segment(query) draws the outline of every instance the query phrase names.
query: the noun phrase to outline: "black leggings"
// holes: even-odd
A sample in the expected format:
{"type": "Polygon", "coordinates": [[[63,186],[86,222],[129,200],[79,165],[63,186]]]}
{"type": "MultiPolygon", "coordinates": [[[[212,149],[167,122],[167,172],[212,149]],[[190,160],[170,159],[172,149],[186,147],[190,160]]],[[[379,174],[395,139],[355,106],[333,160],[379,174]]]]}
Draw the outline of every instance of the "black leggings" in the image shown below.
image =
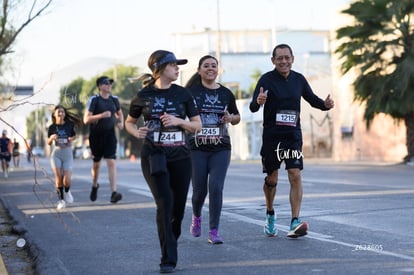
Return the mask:
{"type": "Polygon", "coordinates": [[[161,264],[172,264],[175,266],[177,262],[177,241],[181,233],[181,226],[184,215],[188,191],[191,178],[191,161],[190,157],[172,162],[168,162],[168,170],[167,174],[155,177],[150,175],[148,158],[142,156],[141,161],[141,165],[144,176],[151,191],[155,201],[157,209],[156,214],[156,219],[161,250],[162,257],[161,264]]]}

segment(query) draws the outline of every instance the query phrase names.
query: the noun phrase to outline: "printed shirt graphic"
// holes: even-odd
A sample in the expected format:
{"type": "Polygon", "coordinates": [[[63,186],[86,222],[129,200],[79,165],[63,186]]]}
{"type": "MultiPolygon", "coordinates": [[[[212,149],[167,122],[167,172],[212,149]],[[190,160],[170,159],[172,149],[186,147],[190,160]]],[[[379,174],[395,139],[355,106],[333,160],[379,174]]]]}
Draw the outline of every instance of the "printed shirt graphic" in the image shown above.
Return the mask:
{"type": "Polygon", "coordinates": [[[168,160],[174,160],[188,157],[190,152],[187,144],[185,130],[178,126],[170,127],[162,127],[160,117],[164,112],[182,119],[186,119],[198,115],[196,104],[188,90],[173,83],[169,89],[157,89],[153,87],[144,87],[132,100],[130,106],[129,115],[137,119],[142,115],[144,119],[144,123],[149,129],[148,133],[145,139],[143,151],[146,153],[151,153],[148,151],[161,150],[166,152],[168,160]]]}
{"type": "Polygon", "coordinates": [[[155,96],[154,99],[152,111],[152,115],[153,119],[149,120],[147,125],[150,129],[152,133],[152,140],[156,146],[181,146],[185,144],[185,135],[184,130],[179,127],[162,127],[160,117],[164,112],[179,117],[178,113],[178,109],[181,107],[170,99],[167,93],[159,96],[155,96]]]}
{"type": "Polygon", "coordinates": [[[219,89],[208,89],[201,85],[197,85],[190,89],[198,107],[202,123],[202,128],[200,132],[196,134],[191,134],[189,138],[189,143],[192,150],[214,151],[227,150],[231,150],[231,144],[228,132],[227,125],[223,123],[223,117],[226,111],[232,114],[239,114],[235,101],[235,97],[229,89],[220,85],[219,89]]]}
{"type": "Polygon", "coordinates": [[[66,147],[71,145],[68,139],[70,137],[72,137],[76,135],[73,123],[70,122],[66,122],[62,125],[53,124],[49,127],[48,132],[48,137],[49,137],[54,134],[58,134],[58,137],[55,141],[55,146],[60,147],[66,147]]]}

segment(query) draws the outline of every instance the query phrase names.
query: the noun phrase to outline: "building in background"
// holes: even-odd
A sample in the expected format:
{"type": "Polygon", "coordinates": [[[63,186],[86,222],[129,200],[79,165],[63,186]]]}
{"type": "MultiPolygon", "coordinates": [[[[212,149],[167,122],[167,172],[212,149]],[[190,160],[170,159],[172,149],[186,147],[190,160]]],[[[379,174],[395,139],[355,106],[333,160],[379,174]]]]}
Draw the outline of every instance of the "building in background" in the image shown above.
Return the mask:
{"type": "MultiPolygon", "coordinates": [[[[26,138],[26,117],[20,114],[25,113],[26,109],[31,107],[29,103],[26,99],[33,95],[33,86],[8,86],[0,88],[0,115],[1,119],[0,124],[1,129],[7,129],[9,134],[9,138],[13,139],[16,138],[16,141],[20,143],[18,144],[25,145],[24,139],[20,135],[26,138]],[[7,125],[10,124],[11,126],[7,125]]],[[[20,146],[21,153],[26,153],[26,150],[25,146],[20,146]]]]}
{"type": "MultiPolygon", "coordinates": [[[[221,73],[219,79],[221,83],[232,89],[236,96],[244,94],[256,82],[252,77],[256,70],[263,73],[273,69],[271,61],[271,52],[276,44],[283,43],[289,44],[293,49],[295,58],[293,69],[305,75],[315,93],[323,99],[329,94],[335,99],[335,109],[326,112],[311,108],[307,102],[302,100],[301,122],[303,133],[303,150],[306,158],[329,158],[336,161],[362,160],[369,161],[401,161],[406,154],[405,139],[405,128],[403,123],[397,125],[392,119],[381,114],[374,120],[370,131],[366,129],[363,119],[364,107],[353,101],[352,77],[348,76],[340,76],[339,71],[339,64],[333,52],[335,33],[328,30],[290,30],[286,29],[272,30],[249,30],[215,31],[208,29],[201,32],[179,33],[174,33],[175,49],[177,55],[186,57],[189,61],[188,65],[180,67],[182,85],[196,71],[199,58],[206,54],[212,54],[219,58],[221,73]]],[[[230,127],[233,147],[232,154],[233,159],[247,160],[252,159],[260,159],[261,136],[262,130],[262,112],[251,113],[248,108],[250,97],[237,99],[238,107],[241,113],[241,123],[236,126],[230,127]]]]}
{"type": "MultiPolygon", "coordinates": [[[[229,127],[233,146],[232,155],[233,159],[247,160],[260,158],[261,137],[262,129],[262,112],[250,113],[249,108],[250,96],[242,98],[256,81],[253,76],[256,71],[262,73],[272,70],[271,53],[275,45],[279,43],[289,44],[293,49],[295,58],[293,69],[304,74],[317,94],[324,99],[330,92],[332,95],[331,52],[329,41],[329,31],[289,30],[246,30],[224,31],[220,32],[220,49],[216,48],[218,33],[207,29],[203,32],[185,33],[176,33],[175,38],[177,55],[186,57],[189,61],[188,65],[180,67],[181,73],[181,82],[184,83],[197,69],[199,58],[206,54],[212,54],[219,58],[221,74],[219,79],[221,83],[231,88],[238,98],[237,102],[242,119],[240,125],[229,127]]],[[[332,157],[333,141],[332,113],[312,109],[307,102],[303,101],[301,120],[304,138],[304,152],[306,157],[332,157]]]]}
{"type": "Polygon", "coordinates": [[[333,156],[335,161],[347,161],[351,160],[362,161],[395,162],[402,162],[407,153],[406,140],[406,128],[403,122],[398,123],[391,117],[384,114],[378,114],[373,120],[369,129],[367,129],[365,121],[363,119],[365,109],[365,105],[354,101],[354,92],[352,84],[355,77],[352,73],[342,76],[339,71],[339,62],[336,57],[332,54],[332,77],[334,85],[335,108],[334,111],[334,141],[333,156]]]}
{"type": "MultiPolygon", "coordinates": [[[[339,62],[333,52],[335,48],[334,30],[299,30],[279,29],[215,31],[206,29],[202,31],[172,34],[175,42],[172,47],[177,56],[189,59],[189,64],[180,67],[180,83],[184,84],[197,69],[199,58],[206,54],[212,54],[219,58],[221,70],[219,81],[231,89],[238,98],[237,103],[243,120],[238,125],[230,127],[233,148],[232,157],[239,160],[260,159],[262,124],[262,112],[251,113],[248,107],[251,97],[246,95],[255,84],[254,74],[266,72],[273,69],[271,61],[271,52],[277,43],[288,43],[293,49],[295,58],[293,69],[305,75],[316,94],[324,99],[330,93],[335,101],[335,108],[327,113],[312,108],[303,99],[301,119],[304,141],[303,149],[306,158],[327,158],[337,161],[361,160],[366,161],[385,161],[400,162],[407,153],[406,146],[405,127],[403,123],[397,124],[389,117],[380,114],[375,118],[369,131],[366,128],[363,119],[364,107],[353,101],[352,75],[343,76],[339,74],[339,62]]],[[[15,126],[19,133],[26,135],[26,116],[38,107],[33,102],[44,104],[55,104],[59,95],[58,90],[78,76],[91,77],[114,66],[113,60],[90,58],[76,65],[69,66],[39,81],[32,86],[2,88],[0,92],[0,118],[15,126]],[[24,91],[32,95],[31,104],[23,105],[24,91]],[[18,103],[14,109],[6,109],[8,105],[18,103]]],[[[118,63],[146,68],[147,53],[140,53],[134,58],[127,58],[118,63]]],[[[0,121],[1,128],[7,128],[12,137],[18,135],[0,121]]],[[[40,135],[32,140],[34,146],[42,139],[40,135]]],[[[48,118],[39,116],[39,122],[48,118]]],[[[45,129],[38,124],[39,129],[45,129]]]]}

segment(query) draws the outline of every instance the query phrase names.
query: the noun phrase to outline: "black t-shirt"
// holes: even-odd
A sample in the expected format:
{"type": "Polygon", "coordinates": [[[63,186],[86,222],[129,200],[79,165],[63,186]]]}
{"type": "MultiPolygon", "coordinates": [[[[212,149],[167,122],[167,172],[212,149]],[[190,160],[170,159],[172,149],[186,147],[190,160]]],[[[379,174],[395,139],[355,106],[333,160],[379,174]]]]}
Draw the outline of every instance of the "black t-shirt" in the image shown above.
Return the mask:
{"type": "Polygon", "coordinates": [[[117,96],[111,95],[106,99],[102,97],[98,94],[93,96],[89,98],[87,105],[87,111],[91,112],[93,115],[101,113],[107,111],[111,111],[111,116],[107,118],[100,119],[94,123],[90,123],[90,135],[99,134],[104,133],[109,131],[113,131],[116,123],[115,113],[120,110],[120,104],[117,96]]]}
{"type": "Polygon", "coordinates": [[[62,147],[66,147],[70,144],[68,138],[76,135],[74,128],[74,124],[70,121],[66,121],[63,125],[59,125],[55,124],[50,125],[48,129],[48,137],[49,137],[54,134],[57,134],[58,136],[57,140],[55,140],[55,146],[62,147]]]}
{"type": "Polygon", "coordinates": [[[227,125],[222,123],[222,118],[226,110],[231,114],[239,114],[236,104],[235,98],[232,92],[227,88],[221,85],[218,89],[209,89],[200,84],[189,88],[196,102],[203,126],[201,132],[189,135],[189,143],[192,150],[200,150],[212,152],[223,150],[230,150],[231,146],[230,137],[227,130],[227,125]]]}
{"type": "Polygon", "coordinates": [[[287,79],[276,70],[263,74],[258,81],[250,105],[250,111],[255,112],[261,108],[257,103],[257,99],[260,87],[263,87],[264,91],[268,91],[266,103],[264,104],[263,117],[263,137],[274,137],[291,138],[297,136],[301,137],[300,113],[301,109],[301,100],[302,96],[312,107],[322,110],[329,110],[325,106],[323,100],[313,93],[312,89],[303,75],[292,70],[290,72],[287,79]]]}
{"type": "Polygon", "coordinates": [[[143,88],[131,101],[129,112],[129,116],[137,119],[142,115],[146,126],[150,129],[145,139],[142,151],[142,156],[149,156],[153,151],[160,150],[165,152],[169,161],[181,159],[188,157],[190,152],[186,140],[186,134],[183,128],[177,126],[173,127],[162,127],[160,117],[164,112],[183,119],[193,117],[198,115],[196,104],[189,91],[183,87],[173,84],[167,89],[158,89],[151,86],[143,88]]]}
{"type": "Polygon", "coordinates": [[[0,137],[0,147],[1,153],[10,153],[9,150],[9,143],[11,142],[9,138],[5,137],[6,138],[0,137]]]}

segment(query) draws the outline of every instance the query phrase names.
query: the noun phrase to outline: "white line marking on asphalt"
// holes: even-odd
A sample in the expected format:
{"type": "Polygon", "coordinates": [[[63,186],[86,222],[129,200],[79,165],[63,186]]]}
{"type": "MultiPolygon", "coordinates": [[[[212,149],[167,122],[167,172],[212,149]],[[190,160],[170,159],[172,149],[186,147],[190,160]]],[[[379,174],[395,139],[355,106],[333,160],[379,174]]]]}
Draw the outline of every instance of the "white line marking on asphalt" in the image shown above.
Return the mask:
{"type": "MultiPolygon", "coordinates": [[[[332,236],[320,234],[312,232],[309,232],[306,238],[309,238],[324,242],[328,242],[352,248],[356,248],[358,245],[335,240],[332,236]]],[[[250,218],[242,215],[231,213],[226,211],[222,211],[222,215],[230,217],[237,220],[241,222],[245,222],[261,226],[264,226],[264,220],[259,220],[250,218]]],[[[390,256],[402,259],[414,261],[414,257],[397,253],[392,252],[383,250],[365,250],[367,251],[379,254],[384,255],[390,256]]],[[[277,224],[277,228],[282,231],[288,232],[290,227],[277,224]]]]}
{"type": "MultiPolygon", "coordinates": [[[[414,193],[414,189],[408,189],[406,190],[385,190],[377,191],[355,192],[348,192],[329,194],[312,194],[304,195],[304,197],[311,197],[315,198],[320,197],[356,196],[389,195],[399,194],[414,193]]],[[[356,248],[358,246],[355,244],[335,240],[333,236],[321,234],[314,232],[309,231],[306,237],[317,240],[322,242],[326,242],[352,248],[356,248]]],[[[230,217],[239,221],[253,224],[257,225],[261,227],[264,225],[264,220],[259,220],[226,211],[222,211],[222,215],[225,216],[230,217]]],[[[414,257],[406,255],[383,250],[367,250],[367,251],[382,255],[390,256],[402,259],[414,261],[414,257]]],[[[151,193],[147,187],[139,188],[134,188],[129,190],[134,193],[140,194],[147,197],[152,197],[151,193]]],[[[290,227],[278,224],[276,225],[279,230],[287,233],[290,227]]],[[[226,200],[223,201],[223,207],[225,202],[227,206],[231,207],[231,204],[226,203],[226,200]]],[[[259,198],[250,198],[246,201],[251,201],[259,198]]],[[[187,203],[187,206],[191,207],[191,203],[187,203]]],[[[244,198],[240,200],[245,201],[244,198]]],[[[262,196],[260,199],[263,200],[262,196]]],[[[280,196],[277,197],[280,199],[280,196]]]]}

